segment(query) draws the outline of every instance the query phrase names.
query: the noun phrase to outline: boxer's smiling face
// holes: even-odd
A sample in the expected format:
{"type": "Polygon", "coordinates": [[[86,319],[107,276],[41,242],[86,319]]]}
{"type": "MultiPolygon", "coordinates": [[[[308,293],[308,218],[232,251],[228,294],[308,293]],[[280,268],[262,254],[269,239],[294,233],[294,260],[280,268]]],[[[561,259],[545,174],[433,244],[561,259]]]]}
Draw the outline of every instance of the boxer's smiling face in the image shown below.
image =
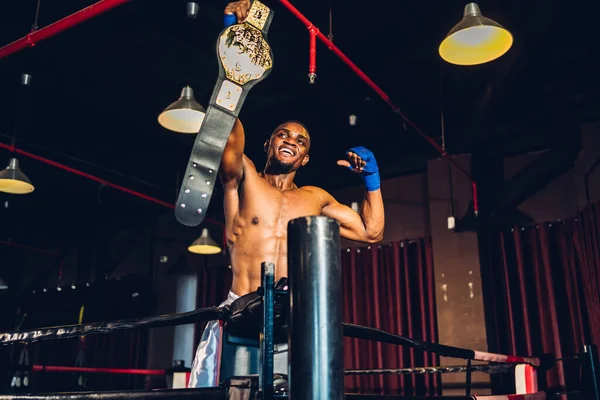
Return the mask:
{"type": "Polygon", "coordinates": [[[309,160],[308,152],[310,145],[310,136],[303,126],[294,122],[287,122],[277,127],[269,139],[265,144],[265,150],[267,154],[269,170],[280,173],[286,173],[297,170],[300,167],[305,165],[309,160]]]}

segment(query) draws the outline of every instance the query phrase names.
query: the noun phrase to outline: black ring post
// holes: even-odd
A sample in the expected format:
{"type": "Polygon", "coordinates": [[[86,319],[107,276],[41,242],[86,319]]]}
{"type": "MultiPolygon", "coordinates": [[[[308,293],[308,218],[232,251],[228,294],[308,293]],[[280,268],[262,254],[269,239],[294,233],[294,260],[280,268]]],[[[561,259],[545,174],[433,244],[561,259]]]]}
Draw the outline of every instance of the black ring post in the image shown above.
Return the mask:
{"type": "Polygon", "coordinates": [[[320,216],[296,218],[288,223],[288,265],[290,296],[289,363],[289,397],[294,400],[335,400],[344,398],[342,311],[343,307],[340,254],[340,231],[338,222],[332,219],[320,216]]]}
{"type": "Polygon", "coordinates": [[[261,335],[261,366],[262,372],[259,377],[262,396],[262,400],[270,400],[273,396],[274,349],[274,263],[262,262],[262,269],[263,313],[263,327],[261,335]]]}

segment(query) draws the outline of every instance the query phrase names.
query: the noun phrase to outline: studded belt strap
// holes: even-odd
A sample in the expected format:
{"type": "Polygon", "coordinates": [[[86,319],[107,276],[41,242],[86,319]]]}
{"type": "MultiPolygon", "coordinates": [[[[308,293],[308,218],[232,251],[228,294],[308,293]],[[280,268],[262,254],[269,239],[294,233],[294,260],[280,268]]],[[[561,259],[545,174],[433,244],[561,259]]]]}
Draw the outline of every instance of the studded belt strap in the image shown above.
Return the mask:
{"type": "Polygon", "coordinates": [[[273,65],[272,51],[266,39],[266,35],[273,17],[273,11],[259,1],[253,0],[248,17],[245,22],[227,27],[221,33],[217,41],[217,51],[219,63],[219,76],[211,97],[205,117],[192,149],[176,205],[175,214],[177,220],[185,226],[197,226],[204,220],[215,184],[224,149],[233,126],[248,93],[251,88],[269,75],[273,65]]]}

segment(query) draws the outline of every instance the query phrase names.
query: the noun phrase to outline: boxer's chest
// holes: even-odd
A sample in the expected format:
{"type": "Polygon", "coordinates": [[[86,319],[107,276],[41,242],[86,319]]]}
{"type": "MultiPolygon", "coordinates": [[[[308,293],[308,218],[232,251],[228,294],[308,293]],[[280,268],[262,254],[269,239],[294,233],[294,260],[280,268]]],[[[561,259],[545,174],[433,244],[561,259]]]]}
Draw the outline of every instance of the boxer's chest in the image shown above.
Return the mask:
{"type": "Polygon", "coordinates": [[[311,215],[319,215],[321,211],[320,201],[309,191],[302,189],[296,189],[281,191],[267,184],[255,187],[254,190],[246,190],[242,197],[240,207],[240,213],[244,216],[247,221],[252,221],[263,226],[279,226],[283,232],[287,229],[287,224],[290,220],[301,217],[311,215]]]}

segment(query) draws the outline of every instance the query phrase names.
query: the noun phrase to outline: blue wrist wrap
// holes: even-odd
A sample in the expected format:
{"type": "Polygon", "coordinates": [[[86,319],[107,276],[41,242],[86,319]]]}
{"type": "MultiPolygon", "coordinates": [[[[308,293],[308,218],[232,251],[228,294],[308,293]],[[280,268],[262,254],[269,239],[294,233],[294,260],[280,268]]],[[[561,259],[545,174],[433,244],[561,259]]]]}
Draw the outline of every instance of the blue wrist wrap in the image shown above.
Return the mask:
{"type": "Polygon", "coordinates": [[[224,17],[224,27],[228,27],[237,23],[237,17],[233,14],[225,14],[224,17]]]}
{"type": "MultiPolygon", "coordinates": [[[[361,175],[362,179],[367,191],[374,191],[380,189],[380,179],[378,171],[378,166],[375,158],[372,152],[364,147],[360,146],[359,147],[355,147],[348,150],[357,154],[366,164],[361,175]]],[[[353,166],[347,167],[352,170],[353,166]]]]}

